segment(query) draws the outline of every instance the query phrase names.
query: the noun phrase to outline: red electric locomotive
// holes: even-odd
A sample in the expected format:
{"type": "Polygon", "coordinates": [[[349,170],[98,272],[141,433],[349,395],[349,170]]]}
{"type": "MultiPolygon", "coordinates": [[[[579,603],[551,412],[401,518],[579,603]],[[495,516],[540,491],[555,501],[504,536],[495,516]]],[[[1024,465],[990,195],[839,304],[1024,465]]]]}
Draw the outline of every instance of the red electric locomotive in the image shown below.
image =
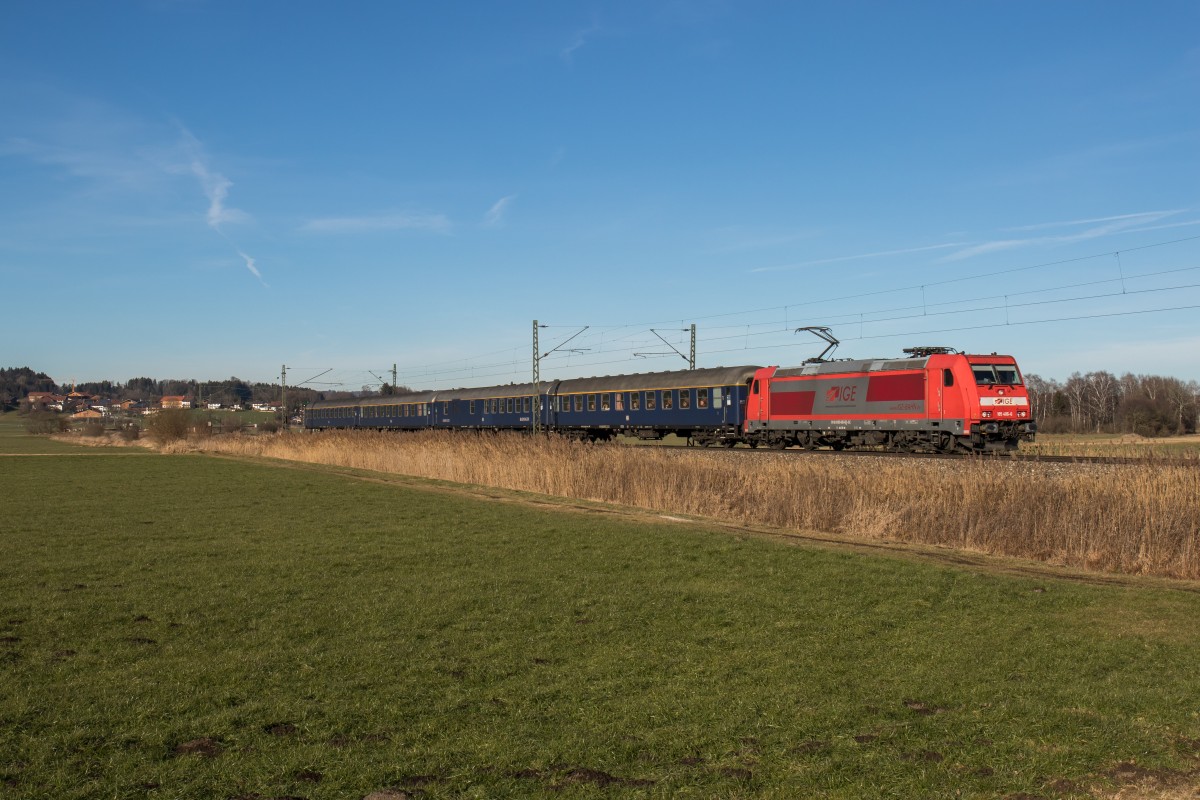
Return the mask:
{"type": "Polygon", "coordinates": [[[873,447],[909,451],[999,451],[1016,449],[1019,440],[1032,441],[1036,430],[1027,393],[1014,358],[1003,355],[971,355],[940,347],[906,348],[907,357],[898,359],[815,361],[798,368],[759,368],[752,380],[745,413],[744,438],[753,446],[787,447],[794,445],[810,448],[828,446],[838,450],[857,447],[873,447]]]}

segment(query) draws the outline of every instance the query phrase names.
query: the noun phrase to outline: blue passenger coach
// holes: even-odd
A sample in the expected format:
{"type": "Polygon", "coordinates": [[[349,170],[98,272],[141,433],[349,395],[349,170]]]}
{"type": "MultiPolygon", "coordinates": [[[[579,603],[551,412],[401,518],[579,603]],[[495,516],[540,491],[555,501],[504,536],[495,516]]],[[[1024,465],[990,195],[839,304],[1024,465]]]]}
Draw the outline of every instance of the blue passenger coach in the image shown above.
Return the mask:
{"type": "Polygon", "coordinates": [[[362,429],[395,430],[443,429],[476,430],[528,430],[534,428],[534,415],[540,407],[541,428],[576,437],[602,441],[621,434],[656,440],[671,433],[702,445],[733,445],[743,426],[748,386],[758,366],[743,366],[550,381],[540,385],[540,404],[533,384],[513,384],[316,402],[305,411],[304,426],[308,429],[362,429]]]}
{"type": "Polygon", "coordinates": [[[582,433],[592,439],[605,439],[617,434],[633,435],[645,439],[658,439],[670,433],[702,445],[731,444],[738,438],[743,424],[748,385],[758,367],[741,366],[566,380],[558,382],[550,400],[552,428],[565,433],[582,433]]]}

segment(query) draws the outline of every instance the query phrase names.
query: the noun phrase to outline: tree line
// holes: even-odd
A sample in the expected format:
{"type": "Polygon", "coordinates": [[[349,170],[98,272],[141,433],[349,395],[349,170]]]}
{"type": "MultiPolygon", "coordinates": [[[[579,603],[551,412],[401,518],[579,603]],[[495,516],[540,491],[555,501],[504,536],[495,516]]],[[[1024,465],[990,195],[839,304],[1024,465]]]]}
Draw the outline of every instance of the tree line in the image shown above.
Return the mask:
{"type": "MultiPolygon", "coordinates": [[[[227,406],[244,406],[256,403],[279,404],[282,400],[282,387],[278,384],[244,381],[236,377],[215,381],[199,381],[192,379],[170,379],[162,380],[145,377],[133,378],[123,383],[108,381],[83,382],[74,385],[58,384],[49,376],[26,367],[0,369],[0,410],[11,410],[20,406],[30,393],[45,392],[66,395],[73,391],[116,402],[128,400],[151,403],[165,396],[187,396],[197,403],[220,403],[227,406]]],[[[309,402],[325,398],[325,393],[302,387],[287,387],[287,400],[289,407],[298,408],[309,402]]]]}
{"type": "Polygon", "coordinates": [[[1131,433],[1147,436],[1164,436],[1197,432],[1197,414],[1200,409],[1200,383],[1194,380],[1185,382],[1176,378],[1128,373],[1120,377],[1106,371],[1084,373],[1074,372],[1064,383],[1032,374],[1024,377],[1039,431],[1049,433],[1065,432],[1082,433],[1090,432],[1131,433]]]}

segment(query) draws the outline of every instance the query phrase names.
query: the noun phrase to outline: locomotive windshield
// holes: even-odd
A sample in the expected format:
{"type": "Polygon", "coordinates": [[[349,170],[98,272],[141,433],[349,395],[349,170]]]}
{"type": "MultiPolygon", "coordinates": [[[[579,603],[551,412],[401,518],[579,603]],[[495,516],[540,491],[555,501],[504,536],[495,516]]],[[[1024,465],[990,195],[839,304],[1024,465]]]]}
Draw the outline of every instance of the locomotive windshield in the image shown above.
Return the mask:
{"type": "Polygon", "coordinates": [[[972,368],[977,385],[1004,385],[1008,386],[1021,385],[1022,381],[1016,367],[1012,365],[995,365],[973,364],[972,368]]]}

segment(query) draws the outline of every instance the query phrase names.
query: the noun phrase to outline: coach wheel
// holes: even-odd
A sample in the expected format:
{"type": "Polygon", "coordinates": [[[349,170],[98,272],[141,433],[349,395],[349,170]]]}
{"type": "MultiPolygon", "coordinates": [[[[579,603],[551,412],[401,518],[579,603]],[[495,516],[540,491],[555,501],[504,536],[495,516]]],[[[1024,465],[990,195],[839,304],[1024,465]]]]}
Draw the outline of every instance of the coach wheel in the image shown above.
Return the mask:
{"type": "Polygon", "coordinates": [[[843,451],[846,447],[846,442],[841,440],[837,440],[830,443],[831,448],[835,451],[843,451]]]}

